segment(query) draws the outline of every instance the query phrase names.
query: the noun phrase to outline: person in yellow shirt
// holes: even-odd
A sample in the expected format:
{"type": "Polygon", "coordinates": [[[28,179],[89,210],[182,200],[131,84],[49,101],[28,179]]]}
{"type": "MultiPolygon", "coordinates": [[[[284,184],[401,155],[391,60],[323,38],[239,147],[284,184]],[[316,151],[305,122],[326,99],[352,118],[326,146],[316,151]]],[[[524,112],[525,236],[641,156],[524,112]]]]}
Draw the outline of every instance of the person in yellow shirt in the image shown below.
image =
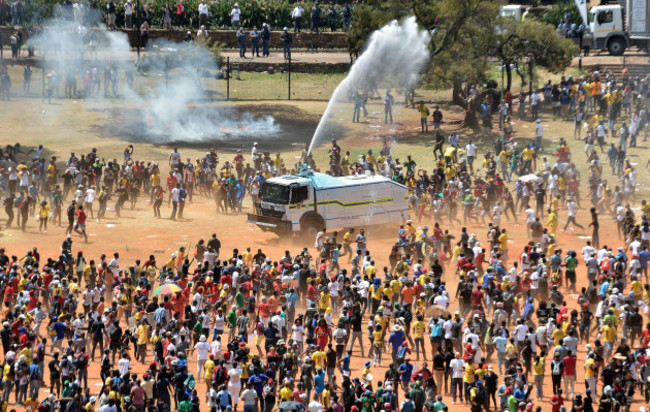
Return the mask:
{"type": "Polygon", "coordinates": [[[317,368],[325,369],[326,353],[320,350],[318,350],[313,353],[311,358],[314,364],[314,369],[319,369],[317,368]]]}
{"type": "Polygon", "coordinates": [[[500,252],[501,252],[503,260],[507,260],[508,258],[508,237],[506,233],[506,229],[505,228],[501,230],[501,234],[498,238],[500,252]]]}
{"type": "Polygon", "coordinates": [[[546,224],[548,227],[549,234],[555,238],[558,225],[558,218],[554,210],[552,209],[548,209],[547,211],[548,215],[546,224]]]}
{"type": "Polygon", "coordinates": [[[290,386],[290,382],[286,381],[283,385],[282,389],[280,391],[280,395],[281,401],[288,401],[292,400],[292,391],[289,386],[290,386]]]}
{"type": "Polygon", "coordinates": [[[384,334],[382,326],[380,324],[376,324],[375,329],[373,333],[373,347],[374,361],[375,365],[381,367],[381,360],[384,347],[384,334]]]}
{"type": "Polygon", "coordinates": [[[252,262],[253,256],[251,252],[251,248],[249,247],[248,247],[245,252],[242,253],[242,259],[243,261],[246,266],[250,266],[251,262],[252,262]]]}
{"type": "Polygon", "coordinates": [[[136,332],[137,334],[137,349],[136,360],[139,356],[140,361],[144,362],[146,355],[146,347],[149,341],[149,336],[150,326],[143,320],[138,327],[136,332]]]}
{"type": "Polygon", "coordinates": [[[320,297],[318,301],[318,309],[324,313],[331,304],[331,297],[328,289],[325,289],[322,293],[321,291],[320,297]]]}
{"type": "Polygon", "coordinates": [[[419,360],[420,356],[420,346],[422,351],[424,361],[427,361],[426,351],[424,343],[424,335],[426,327],[424,320],[423,314],[416,314],[416,321],[412,325],[416,356],[416,360],[419,360]]]}
{"type": "Polygon", "coordinates": [[[390,283],[390,287],[392,288],[394,300],[392,301],[393,305],[398,298],[400,294],[402,283],[398,278],[399,277],[395,277],[390,283]]]}
{"type": "Polygon", "coordinates": [[[524,161],[524,170],[528,172],[529,173],[533,173],[534,171],[532,166],[532,162],[535,154],[535,150],[528,146],[522,151],[522,157],[524,161]]]}
{"type": "Polygon", "coordinates": [[[211,353],[206,361],[204,365],[204,381],[206,384],[206,397],[209,392],[212,385],[212,379],[214,371],[215,366],[214,358],[214,354],[211,353]]]}
{"type": "Polygon", "coordinates": [[[596,393],[596,373],[597,369],[595,361],[595,356],[593,352],[589,352],[587,356],[584,366],[585,375],[585,380],[588,388],[590,388],[592,393],[596,393]]]}
{"type": "Polygon", "coordinates": [[[469,385],[470,384],[474,381],[474,376],[477,369],[477,365],[474,363],[473,359],[469,359],[465,364],[465,368],[463,380],[464,383],[469,385]]]}
{"type": "Polygon", "coordinates": [[[540,401],[543,399],[543,389],[545,369],[545,358],[541,356],[535,356],[532,367],[533,367],[534,384],[536,389],[537,400],[540,401]]]}
{"type": "Polygon", "coordinates": [[[43,200],[40,205],[39,210],[39,233],[44,227],[44,232],[47,232],[47,224],[49,216],[50,211],[50,207],[47,202],[46,200],[43,200]]]}
{"type": "Polygon", "coordinates": [[[418,108],[419,114],[420,112],[421,124],[421,133],[428,133],[428,126],[427,119],[430,113],[429,110],[422,100],[420,102],[418,108]]]}
{"type": "Polygon", "coordinates": [[[559,340],[565,337],[567,335],[566,334],[563,328],[557,328],[557,329],[553,331],[552,337],[554,341],[554,345],[557,346],[559,345],[559,340]]]}
{"type": "Polygon", "coordinates": [[[610,320],[601,328],[601,335],[603,338],[604,344],[608,350],[608,355],[611,354],[612,350],[617,339],[617,332],[616,327],[612,325],[612,321],[610,320]]]}

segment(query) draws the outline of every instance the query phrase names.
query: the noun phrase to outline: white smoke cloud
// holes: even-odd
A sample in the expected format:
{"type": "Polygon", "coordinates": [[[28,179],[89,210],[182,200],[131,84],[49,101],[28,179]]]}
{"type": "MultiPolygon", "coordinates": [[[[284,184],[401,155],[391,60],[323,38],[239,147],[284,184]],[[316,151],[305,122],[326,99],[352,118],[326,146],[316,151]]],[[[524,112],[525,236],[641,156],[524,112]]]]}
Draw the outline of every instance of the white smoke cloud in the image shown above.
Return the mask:
{"type": "MultiPolygon", "coordinates": [[[[117,86],[115,91],[140,113],[136,116],[118,117],[126,111],[116,111],[118,118],[110,121],[130,123],[128,129],[132,140],[142,140],[154,143],[207,143],[217,141],[225,141],[233,137],[272,137],[280,132],[280,128],[272,116],[256,117],[248,112],[241,114],[231,108],[207,103],[203,83],[205,78],[214,78],[219,70],[212,54],[206,47],[197,43],[177,43],[157,41],[155,46],[142,53],[138,64],[125,33],[117,31],[89,30],[72,21],[54,20],[47,24],[43,32],[29,40],[44,54],[45,70],[53,83],[59,82],[63,90],[66,76],[75,75],[77,88],[83,94],[83,78],[87,73],[92,77],[98,77],[101,83],[99,90],[92,88],[91,100],[104,95],[107,68],[116,70],[117,86]],[[135,77],[135,85],[132,91],[125,80],[129,74],[135,77]],[[175,73],[168,83],[165,79],[165,71],[175,73]],[[138,69],[142,70],[148,80],[135,75],[138,69]],[[140,80],[147,84],[138,85],[140,80]]],[[[111,82],[108,91],[111,96],[114,90],[111,82]]]]}

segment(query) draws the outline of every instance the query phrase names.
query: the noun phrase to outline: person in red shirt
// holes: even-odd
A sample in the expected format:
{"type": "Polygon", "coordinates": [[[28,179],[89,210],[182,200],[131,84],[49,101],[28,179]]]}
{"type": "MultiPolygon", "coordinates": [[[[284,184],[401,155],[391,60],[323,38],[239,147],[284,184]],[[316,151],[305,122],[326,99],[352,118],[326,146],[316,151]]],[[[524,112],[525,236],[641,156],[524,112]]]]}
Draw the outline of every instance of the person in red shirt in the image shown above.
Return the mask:
{"type": "Polygon", "coordinates": [[[557,394],[553,395],[550,400],[550,404],[552,405],[552,412],[559,412],[561,408],[564,404],[564,399],[562,396],[562,390],[563,389],[559,388],[557,390],[557,394]]]}
{"type": "Polygon", "coordinates": [[[176,184],[178,183],[177,179],[171,170],[166,180],[168,191],[170,194],[168,200],[168,206],[171,202],[171,192],[175,187],[176,189],[176,184]]]}
{"type": "Polygon", "coordinates": [[[84,236],[85,242],[87,242],[88,238],[86,232],[86,226],[85,222],[87,217],[83,209],[83,205],[79,205],[77,210],[75,214],[76,214],[77,222],[74,228],[74,231],[79,234],[84,236]]]}
{"type": "Polygon", "coordinates": [[[650,342],[650,323],[646,323],[646,328],[642,331],[641,336],[642,347],[647,349],[650,342]]]}
{"type": "Polygon", "coordinates": [[[326,319],[322,319],[319,322],[319,326],[315,330],[315,334],[317,339],[317,343],[320,347],[320,351],[324,351],[327,346],[329,340],[329,336],[332,334],[331,329],[327,325],[326,319]]]}
{"type": "Polygon", "coordinates": [[[571,391],[571,398],[575,397],[576,368],[576,359],[575,354],[572,353],[572,350],[568,350],[567,355],[563,358],[562,362],[564,367],[563,370],[563,376],[565,389],[568,395],[569,391],[571,391]]]}

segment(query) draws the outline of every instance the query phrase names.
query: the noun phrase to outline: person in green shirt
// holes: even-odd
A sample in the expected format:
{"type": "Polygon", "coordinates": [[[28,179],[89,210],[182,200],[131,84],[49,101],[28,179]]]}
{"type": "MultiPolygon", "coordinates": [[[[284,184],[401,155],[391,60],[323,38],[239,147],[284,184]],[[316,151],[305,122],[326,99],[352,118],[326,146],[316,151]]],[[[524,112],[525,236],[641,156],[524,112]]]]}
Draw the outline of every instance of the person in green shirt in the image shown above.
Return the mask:
{"type": "Polygon", "coordinates": [[[517,412],[517,400],[513,394],[512,395],[512,390],[509,386],[508,390],[509,394],[508,399],[507,398],[509,412],[517,412]]]}
{"type": "Polygon", "coordinates": [[[193,408],[192,402],[186,397],[186,399],[179,403],[178,407],[178,411],[181,412],[192,412],[193,408]]]}
{"type": "Polygon", "coordinates": [[[373,412],[374,400],[373,394],[370,390],[366,390],[365,394],[359,399],[362,403],[362,411],[365,412],[373,412]]]}
{"type": "Polygon", "coordinates": [[[235,298],[236,304],[238,309],[243,309],[244,307],[244,296],[241,289],[236,293],[235,298]]]}
{"type": "Polygon", "coordinates": [[[232,340],[236,330],[236,322],[237,318],[236,309],[236,305],[233,305],[230,312],[228,313],[227,318],[228,325],[229,331],[229,340],[232,340]]]}
{"type": "Polygon", "coordinates": [[[576,251],[570,251],[565,259],[566,274],[565,275],[565,283],[566,281],[565,287],[570,288],[575,291],[576,289],[576,268],[579,262],[576,257],[576,251]]]}

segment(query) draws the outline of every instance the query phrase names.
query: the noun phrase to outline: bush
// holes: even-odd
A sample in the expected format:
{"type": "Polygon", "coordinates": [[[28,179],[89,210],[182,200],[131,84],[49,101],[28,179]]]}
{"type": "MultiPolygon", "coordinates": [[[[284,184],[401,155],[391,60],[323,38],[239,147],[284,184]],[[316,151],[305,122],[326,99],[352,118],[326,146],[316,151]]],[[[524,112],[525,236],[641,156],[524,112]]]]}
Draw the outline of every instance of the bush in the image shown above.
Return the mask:
{"type": "MultiPolygon", "coordinates": [[[[244,28],[249,29],[256,25],[260,30],[263,23],[268,23],[273,30],[280,30],[285,26],[292,26],[291,14],[296,1],[282,0],[207,0],[209,11],[209,18],[208,23],[210,29],[231,29],[230,11],[237,2],[242,12],[241,23],[244,28]]],[[[169,4],[173,11],[173,24],[175,28],[191,28],[196,29],[198,25],[198,5],[201,0],[184,0],[185,12],[185,23],[179,26],[175,18],[177,0],[140,0],[140,6],[148,5],[151,15],[151,28],[159,28],[163,26],[163,10],[165,5],[169,4]]],[[[26,21],[36,25],[60,14],[60,8],[61,0],[25,0],[26,12],[26,21]]],[[[302,1],[302,6],[305,10],[303,17],[303,27],[309,27],[309,14],[315,2],[314,0],[302,1]]],[[[124,11],[122,6],[125,0],[115,0],[117,6],[116,23],[118,27],[124,27],[124,11]]],[[[336,15],[336,26],[339,30],[342,26],[342,10],[346,0],[337,0],[335,5],[336,15]]],[[[321,3],[321,27],[329,28],[327,17],[328,3],[321,3]]],[[[97,3],[103,15],[106,9],[107,0],[98,0],[97,3]]],[[[89,4],[88,0],[81,0],[85,5],[89,4]]],[[[137,0],[133,2],[137,5],[137,0]]]]}

